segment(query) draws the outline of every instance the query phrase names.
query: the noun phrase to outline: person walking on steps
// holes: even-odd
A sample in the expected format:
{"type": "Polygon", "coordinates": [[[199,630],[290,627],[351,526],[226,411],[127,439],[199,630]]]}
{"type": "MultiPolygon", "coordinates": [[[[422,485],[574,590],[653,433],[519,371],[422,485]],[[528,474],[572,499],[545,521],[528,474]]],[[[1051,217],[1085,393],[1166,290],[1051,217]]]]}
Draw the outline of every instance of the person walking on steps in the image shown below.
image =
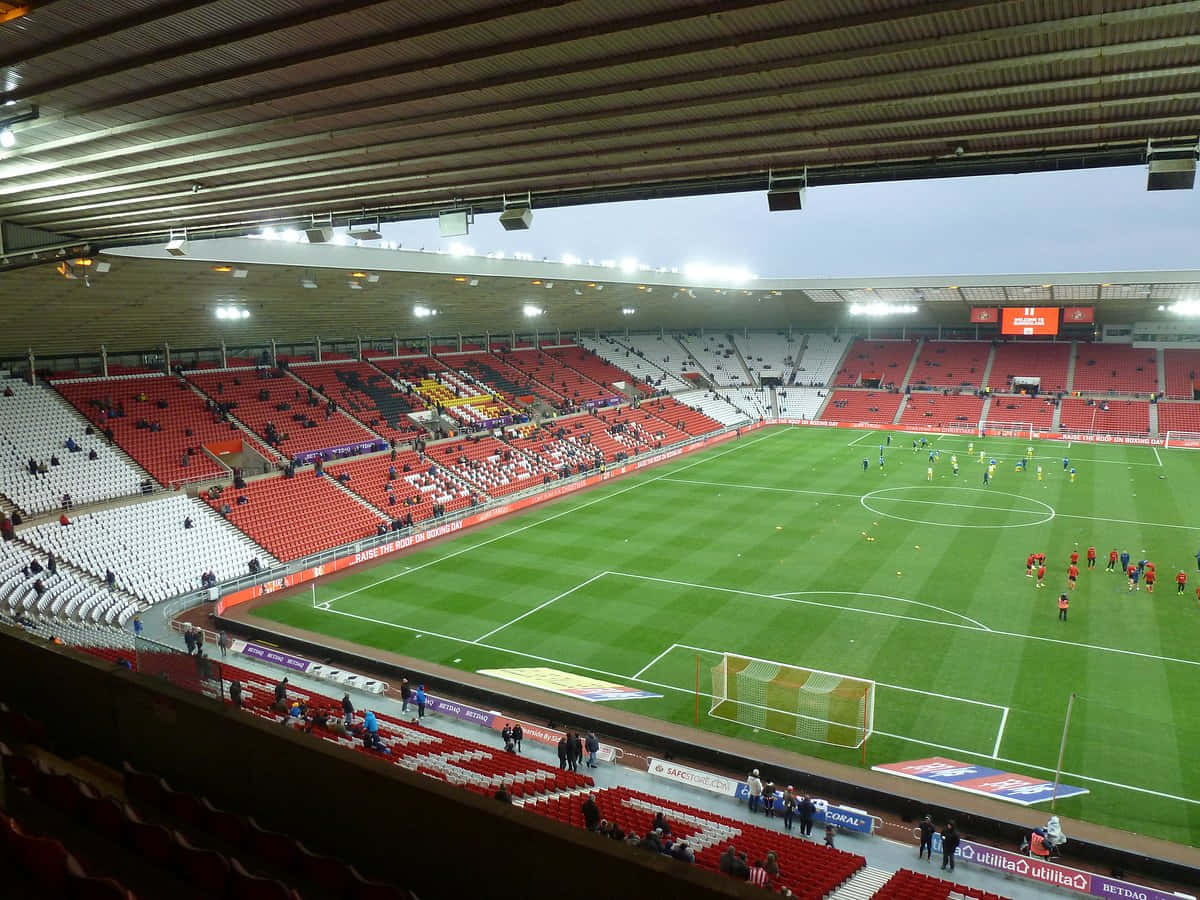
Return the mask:
{"type": "Polygon", "coordinates": [[[918,854],[919,860],[923,855],[927,860],[931,860],[932,844],[932,839],[935,829],[930,815],[926,815],[923,820],[919,823],[920,839],[920,844],[918,854]]]}
{"type": "Polygon", "coordinates": [[[941,868],[954,871],[954,855],[959,843],[959,835],[953,822],[948,822],[941,833],[942,843],[943,860],[941,868]]]}

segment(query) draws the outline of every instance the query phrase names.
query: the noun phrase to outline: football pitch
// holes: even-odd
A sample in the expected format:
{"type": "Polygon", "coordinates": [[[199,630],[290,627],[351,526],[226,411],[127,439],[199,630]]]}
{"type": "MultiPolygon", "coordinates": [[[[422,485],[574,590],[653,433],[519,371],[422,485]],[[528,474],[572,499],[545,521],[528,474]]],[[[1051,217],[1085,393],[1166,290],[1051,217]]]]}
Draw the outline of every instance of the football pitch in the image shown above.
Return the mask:
{"type": "Polygon", "coordinates": [[[758,432],[362,569],[352,570],[259,609],[256,615],[357,643],[468,670],[545,666],[661,694],[615,705],[672,722],[693,724],[697,658],[702,666],[700,727],[850,764],[861,765],[861,752],[781,735],[709,716],[710,670],[728,652],[876,680],[874,731],[867,745],[868,766],[936,755],[1052,779],[1070,693],[1077,694],[1063,764],[1063,781],[1091,792],[1058,802],[1059,813],[1192,845],[1200,844],[1200,613],[1196,595],[1200,541],[1200,451],[1036,441],[1027,472],[1013,471],[1031,441],[943,435],[913,452],[913,435],[894,433],[878,464],[884,432],[778,427],[758,432]],[[1105,567],[1112,547],[1155,562],[1159,578],[1153,594],[1129,591],[1126,577],[1105,567]],[[1081,570],[1066,622],[1059,621],[1057,598],[1066,589],[1069,554],[1078,549],[1081,570]],[[1045,589],[1026,576],[1025,557],[1040,550],[1048,557],[1045,589]],[[998,461],[996,475],[985,487],[979,450],[998,461]],[[1098,549],[1098,567],[1086,569],[1087,547],[1098,549]],[[1175,575],[1187,572],[1186,592],[1177,595],[1175,575]],[[1078,472],[1074,484],[1063,467],[1064,456],[1078,472]]]}

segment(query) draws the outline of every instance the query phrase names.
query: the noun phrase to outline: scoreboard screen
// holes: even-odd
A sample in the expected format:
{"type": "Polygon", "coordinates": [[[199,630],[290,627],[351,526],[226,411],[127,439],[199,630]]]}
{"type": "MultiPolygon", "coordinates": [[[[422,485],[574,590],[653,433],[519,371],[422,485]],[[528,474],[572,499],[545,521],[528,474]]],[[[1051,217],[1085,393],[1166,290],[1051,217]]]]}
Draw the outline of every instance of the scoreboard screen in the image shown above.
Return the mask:
{"type": "Polygon", "coordinates": [[[1058,334],[1060,308],[1056,307],[1009,307],[1002,310],[1002,334],[1018,336],[1036,336],[1040,335],[1051,336],[1058,334]]]}

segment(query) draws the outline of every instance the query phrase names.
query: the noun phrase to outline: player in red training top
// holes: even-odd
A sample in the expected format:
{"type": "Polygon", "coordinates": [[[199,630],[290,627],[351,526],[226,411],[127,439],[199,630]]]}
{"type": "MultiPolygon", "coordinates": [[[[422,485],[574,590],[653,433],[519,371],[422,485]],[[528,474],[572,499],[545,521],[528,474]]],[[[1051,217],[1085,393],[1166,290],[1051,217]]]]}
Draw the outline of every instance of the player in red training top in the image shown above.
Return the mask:
{"type": "Polygon", "coordinates": [[[1096,567],[1097,553],[1095,546],[1089,546],[1087,550],[1087,568],[1092,569],[1096,567]]]}
{"type": "Polygon", "coordinates": [[[1176,577],[1177,587],[1177,593],[1183,593],[1186,585],[1187,576],[1183,570],[1180,570],[1176,577]]]}
{"type": "Polygon", "coordinates": [[[1044,587],[1044,579],[1046,572],[1046,567],[1044,563],[1039,565],[1037,572],[1037,582],[1036,587],[1040,588],[1044,587]]]}
{"type": "Polygon", "coordinates": [[[1079,571],[1078,566],[1073,563],[1068,567],[1068,578],[1069,586],[1072,590],[1076,587],[1079,571]]]}
{"type": "Polygon", "coordinates": [[[1156,574],[1153,568],[1148,565],[1144,574],[1144,578],[1148,594],[1149,593],[1153,593],[1153,590],[1156,579],[1156,574]]]}
{"type": "Polygon", "coordinates": [[[1110,551],[1106,571],[1110,572],[1115,570],[1115,566],[1118,558],[1118,552],[1115,548],[1110,551]]]}
{"type": "Polygon", "coordinates": [[[1138,573],[1137,566],[1131,563],[1127,568],[1126,572],[1129,585],[1128,590],[1132,592],[1137,589],[1138,581],[1138,573]]]}
{"type": "Polygon", "coordinates": [[[1078,551],[1073,551],[1070,555],[1070,561],[1071,565],[1077,565],[1079,559],[1079,555],[1078,551]]]}
{"type": "Polygon", "coordinates": [[[1027,566],[1027,577],[1033,577],[1033,572],[1035,559],[1035,555],[1031,553],[1027,558],[1026,564],[1027,566]]]}

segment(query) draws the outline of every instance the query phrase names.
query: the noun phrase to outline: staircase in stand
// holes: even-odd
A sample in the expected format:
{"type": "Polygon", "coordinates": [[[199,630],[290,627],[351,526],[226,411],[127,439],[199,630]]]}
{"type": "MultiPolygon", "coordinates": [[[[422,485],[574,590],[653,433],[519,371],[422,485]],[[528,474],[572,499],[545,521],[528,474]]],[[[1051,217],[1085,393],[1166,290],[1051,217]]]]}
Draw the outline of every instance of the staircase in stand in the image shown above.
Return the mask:
{"type": "Polygon", "coordinates": [[[790,372],[783,382],[784,387],[793,384],[799,370],[801,359],[809,341],[809,335],[805,332],[797,348],[793,353],[793,364],[790,372]]]}
{"type": "Polygon", "coordinates": [[[737,343],[734,335],[728,334],[727,336],[738,360],[749,385],[755,387],[760,386],[760,381],[751,373],[744,357],[737,343]]]}
{"type": "Polygon", "coordinates": [[[1165,395],[1166,389],[1165,356],[1165,349],[1159,348],[1155,351],[1156,363],[1157,385],[1159,395],[1165,395]]]}
{"type": "MultiPolygon", "coordinates": [[[[991,394],[986,394],[980,411],[979,424],[981,426],[988,420],[988,416],[993,398],[991,394]]],[[[989,360],[988,366],[990,369],[990,358],[989,360]]],[[[986,385],[986,374],[984,383],[986,385]]]]}
{"type": "Polygon", "coordinates": [[[715,390],[719,390],[716,386],[716,381],[710,372],[701,364],[699,360],[690,350],[687,344],[679,336],[674,336],[674,339],[686,357],[694,364],[695,368],[707,382],[707,387],[715,390]]]}
{"type": "MultiPolygon", "coordinates": [[[[1079,345],[1073,342],[1070,346],[1068,370],[1065,388],[1065,392],[1069,395],[1073,389],[1073,385],[1079,345]]],[[[1058,412],[1056,409],[1055,420],[1055,426],[1057,430],[1058,412]]]]}
{"type": "Polygon", "coordinates": [[[831,893],[828,896],[828,900],[867,900],[882,888],[891,878],[894,873],[867,865],[860,869],[831,893]]]}
{"type": "MultiPolygon", "coordinates": [[[[918,340],[903,378],[898,387],[903,391],[908,384],[926,339],[922,338],[918,340]]],[[[901,410],[905,404],[901,403],[901,410]]]]}
{"type": "MultiPolygon", "coordinates": [[[[986,388],[989,383],[990,376],[992,368],[996,355],[996,348],[994,345],[990,348],[988,356],[982,375],[982,379],[980,383],[980,388],[986,388]]],[[[985,408],[989,405],[985,401],[985,408]]]]}
{"type": "Polygon", "coordinates": [[[1159,435],[1158,405],[1155,403],[1148,404],[1149,422],[1149,433],[1152,435],[1159,435]]]}
{"type": "Polygon", "coordinates": [[[908,394],[903,394],[895,415],[891,424],[896,425],[900,424],[901,418],[905,410],[910,397],[908,394]]]}

